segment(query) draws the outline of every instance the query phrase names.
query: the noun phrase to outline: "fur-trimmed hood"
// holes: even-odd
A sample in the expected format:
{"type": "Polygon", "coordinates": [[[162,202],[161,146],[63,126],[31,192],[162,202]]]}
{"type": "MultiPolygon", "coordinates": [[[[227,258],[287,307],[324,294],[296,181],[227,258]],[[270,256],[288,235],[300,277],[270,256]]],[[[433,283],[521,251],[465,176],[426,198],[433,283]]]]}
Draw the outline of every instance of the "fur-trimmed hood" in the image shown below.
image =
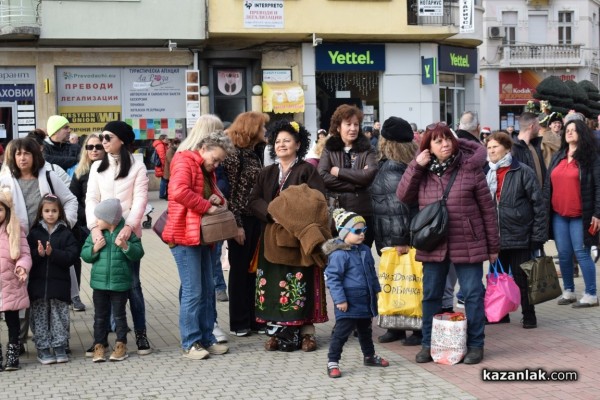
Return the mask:
{"type": "MultiPolygon", "coordinates": [[[[353,143],[352,150],[358,152],[362,152],[367,151],[371,148],[371,144],[369,139],[361,132],[353,143]]],[[[340,135],[334,135],[327,140],[325,147],[330,151],[343,151],[345,146],[342,140],[340,135]]]]}
{"type": "Polygon", "coordinates": [[[352,245],[347,244],[338,237],[335,238],[331,239],[330,239],[323,243],[321,247],[325,255],[328,255],[332,253],[337,250],[350,250],[352,247],[352,245]]]}

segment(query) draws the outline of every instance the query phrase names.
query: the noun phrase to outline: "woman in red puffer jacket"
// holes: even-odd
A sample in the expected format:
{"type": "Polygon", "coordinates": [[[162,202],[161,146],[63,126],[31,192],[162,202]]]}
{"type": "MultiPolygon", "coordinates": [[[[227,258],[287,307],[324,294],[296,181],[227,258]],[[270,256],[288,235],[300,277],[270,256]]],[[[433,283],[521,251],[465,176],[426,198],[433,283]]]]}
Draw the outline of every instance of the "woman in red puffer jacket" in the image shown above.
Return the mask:
{"type": "Polygon", "coordinates": [[[183,357],[197,360],[206,358],[211,354],[225,354],[229,347],[217,343],[213,330],[215,320],[214,309],[214,300],[215,290],[212,275],[211,247],[201,243],[201,221],[203,215],[218,212],[218,206],[225,206],[225,200],[216,185],[215,169],[234,149],[230,139],[221,131],[210,133],[201,139],[196,149],[177,152],[172,161],[171,166],[177,173],[172,175],[169,184],[168,218],[162,236],[163,240],[168,243],[177,265],[181,283],[179,320],[183,357]]]}

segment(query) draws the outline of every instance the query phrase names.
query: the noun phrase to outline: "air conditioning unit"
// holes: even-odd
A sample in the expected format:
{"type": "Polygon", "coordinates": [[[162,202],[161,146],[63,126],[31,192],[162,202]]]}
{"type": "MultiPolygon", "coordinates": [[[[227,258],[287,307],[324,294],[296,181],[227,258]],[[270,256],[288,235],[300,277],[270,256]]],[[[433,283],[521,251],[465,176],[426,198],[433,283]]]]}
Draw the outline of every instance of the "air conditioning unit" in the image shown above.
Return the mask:
{"type": "Polygon", "coordinates": [[[504,38],[506,34],[505,31],[504,27],[496,26],[490,26],[492,27],[488,27],[488,38],[491,39],[500,39],[504,38]]]}

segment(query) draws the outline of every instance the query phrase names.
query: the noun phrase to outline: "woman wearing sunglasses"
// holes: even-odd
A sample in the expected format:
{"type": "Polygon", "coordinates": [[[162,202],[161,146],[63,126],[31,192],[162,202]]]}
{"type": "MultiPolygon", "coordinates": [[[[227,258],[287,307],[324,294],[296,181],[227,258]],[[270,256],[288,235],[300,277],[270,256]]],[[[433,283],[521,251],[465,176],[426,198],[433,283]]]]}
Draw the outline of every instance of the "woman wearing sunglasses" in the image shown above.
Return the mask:
{"type": "MultiPolygon", "coordinates": [[[[126,241],[134,233],[141,238],[142,234],[141,224],[148,200],[148,179],[145,165],[140,161],[134,159],[127,147],[136,139],[132,127],[123,121],[112,121],[105,125],[102,134],[98,135],[105,152],[102,158],[91,165],[89,175],[86,192],[85,207],[87,226],[90,230],[94,241],[101,240],[102,232],[96,225],[94,210],[97,204],[106,199],[117,198],[121,203],[125,225],[119,234],[119,238],[126,241]]],[[[152,353],[146,334],[145,304],[140,281],[140,261],[131,262],[133,281],[132,287],[129,293],[129,298],[137,345],[139,355],[146,355],[152,353]]]]}
{"type": "Polygon", "coordinates": [[[432,362],[430,348],[433,315],[442,312],[442,299],[449,267],[453,263],[464,295],[467,320],[467,353],[464,360],[464,364],[478,364],[483,358],[485,316],[484,312],[483,273],[483,261],[496,262],[499,250],[499,236],[495,206],[483,170],[486,160],[486,149],[477,143],[457,139],[445,123],[436,123],[428,126],[420,144],[420,151],[404,173],[397,190],[398,199],[407,204],[418,203],[420,209],[440,199],[454,172],[456,176],[448,195],[446,204],[449,218],[447,238],[431,251],[417,250],[416,259],[423,263],[423,332],[422,349],[416,356],[416,363],[432,362]]]}
{"type": "MultiPolygon", "coordinates": [[[[69,187],[71,191],[76,197],[78,202],[77,223],[73,232],[80,246],[79,250],[81,250],[82,246],[90,232],[87,226],[85,211],[85,202],[90,169],[93,162],[102,159],[105,153],[99,137],[100,133],[92,133],[87,137],[81,150],[78,164],[75,166],[73,176],[69,187]]],[[[85,311],[85,306],[81,301],[79,297],[73,299],[73,307],[75,311],[85,311]]],[[[78,282],[80,285],[81,267],[81,259],[78,257],[75,267],[78,282]]]]}

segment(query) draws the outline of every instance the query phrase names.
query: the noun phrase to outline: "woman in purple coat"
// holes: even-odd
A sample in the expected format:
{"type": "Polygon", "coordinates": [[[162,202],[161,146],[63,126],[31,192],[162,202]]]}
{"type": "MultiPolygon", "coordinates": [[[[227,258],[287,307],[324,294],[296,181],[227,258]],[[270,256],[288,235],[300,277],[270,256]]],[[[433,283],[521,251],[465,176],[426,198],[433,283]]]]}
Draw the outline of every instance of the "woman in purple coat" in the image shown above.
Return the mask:
{"type": "Polygon", "coordinates": [[[397,189],[397,195],[400,201],[410,204],[418,201],[420,209],[440,199],[454,171],[457,170],[456,178],[449,192],[446,204],[449,216],[449,229],[447,238],[431,251],[417,250],[416,259],[423,263],[423,332],[422,349],[416,356],[416,362],[421,363],[432,361],[430,352],[433,315],[442,312],[442,298],[449,266],[454,264],[461,289],[465,297],[465,305],[468,324],[467,329],[467,353],[464,360],[464,364],[478,364],[483,358],[485,316],[484,318],[483,261],[495,262],[499,251],[499,237],[495,207],[483,171],[486,160],[486,149],[479,144],[456,139],[444,122],[428,126],[420,144],[420,152],[407,168],[397,189]]]}

